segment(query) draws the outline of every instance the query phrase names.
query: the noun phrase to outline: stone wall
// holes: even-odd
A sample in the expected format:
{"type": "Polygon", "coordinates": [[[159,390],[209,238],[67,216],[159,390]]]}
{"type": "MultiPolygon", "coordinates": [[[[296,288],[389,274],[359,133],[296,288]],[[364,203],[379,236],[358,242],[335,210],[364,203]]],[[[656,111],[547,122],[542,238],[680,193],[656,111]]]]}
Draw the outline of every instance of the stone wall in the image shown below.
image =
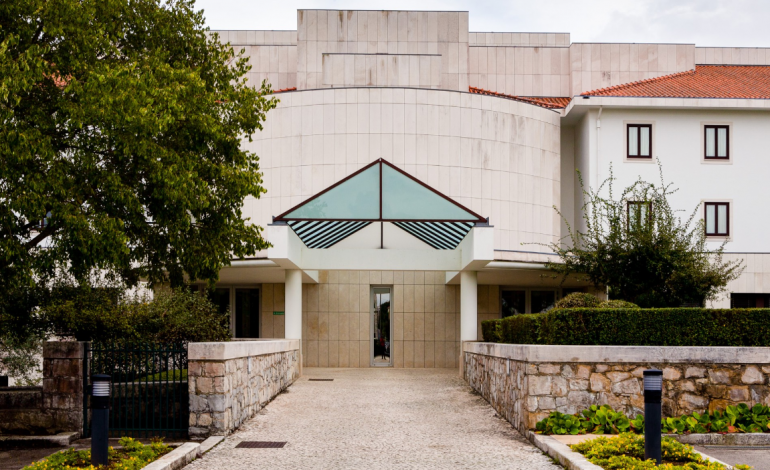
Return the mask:
{"type": "Polygon", "coordinates": [[[43,387],[0,387],[0,434],[41,435],[70,431],[83,432],[83,370],[84,344],[76,342],[45,342],[43,350],[43,387]]]}
{"type": "Polygon", "coordinates": [[[531,429],[535,423],[554,411],[571,414],[593,405],[608,404],[632,417],[644,412],[642,380],[643,370],[651,368],[662,369],[664,379],[663,410],[665,417],[724,408],[739,403],[770,405],[770,348],[737,348],[606,346],[556,346],[512,345],[485,343],[466,343],[464,347],[464,377],[499,413],[520,430],[531,429]]]}
{"type": "Polygon", "coordinates": [[[190,409],[189,436],[198,439],[214,435],[228,435],[253,416],[278,394],[287,388],[301,375],[299,340],[267,340],[263,341],[236,341],[224,343],[191,343],[188,347],[188,380],[190,409]]]}

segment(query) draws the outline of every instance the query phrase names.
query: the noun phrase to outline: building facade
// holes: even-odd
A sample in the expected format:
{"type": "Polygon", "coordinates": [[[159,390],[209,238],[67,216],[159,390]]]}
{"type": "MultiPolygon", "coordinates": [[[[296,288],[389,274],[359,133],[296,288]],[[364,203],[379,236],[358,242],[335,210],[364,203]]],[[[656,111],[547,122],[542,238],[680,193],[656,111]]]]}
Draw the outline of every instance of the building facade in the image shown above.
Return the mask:
{"type": "Polygon", "coordinates": [[[572,44],[568,33],[476,33],[468,31],[468,12],[298,10],[296,31],[218,31],[219,39],[244,52],[253,67],[247,78],[256,85],[267,79],[281,103],[269,113],[263,130],[242,145],[259,155],[267,194],[244,202],[244,216],[265,227],[271,248],[248,260],[236,260],[221,272],[215,300],[231,314],[234,337],[300,338],[305,366],[352,367],[457,367],[461,342],[480,339],[480,321],[514,313],[544,311],[567,291],[592,289],[580,280],[555,278],[545,268],[545,263],[557,260],[549,246],[565,236],[567,224],[580,227],[582,199],[577,172],[593,187],[609,175],[610,164],[621,185],[641,177],[658,182],[658,162],[668,178],[681,188],[671,203],[704,216],[714,244],[727,240],[728,257],[744,259],[747,269],[717,306],[730,306],[730,302],[763,304],[770,293],[770,260],[762,245],[763,207],[757,202],[769,150],[761,144],[770,120],[770,49],[699,48],[692,44],[572,44]]]}

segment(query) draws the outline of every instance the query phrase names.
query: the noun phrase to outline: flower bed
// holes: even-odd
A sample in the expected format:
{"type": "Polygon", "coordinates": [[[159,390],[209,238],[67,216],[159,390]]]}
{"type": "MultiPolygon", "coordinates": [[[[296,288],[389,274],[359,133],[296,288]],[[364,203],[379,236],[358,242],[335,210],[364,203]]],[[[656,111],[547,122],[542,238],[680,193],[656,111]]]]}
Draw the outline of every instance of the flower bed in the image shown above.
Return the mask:
{"type": "MultiPolygon", "coordinates": [[[[607,470],[632,470],[653,469],[676,470],[725,470],[725,466],[719,463],[707,461],[690,446],[676,441],[670,438],[663,438],[661,443],[662,457],[662,464],[658,467],[653,460],[644,460],[644,438],[631,433],[624,433],[616,437],[612,438],[601,437],[570,446],[573,451],[583,454],[590,462],[607,470]]],[[[753,467],[743,465],[738,465],[733,468],[740,470],[749,470],[753,467]]]]}
{"type": "MultiPolygon", "coordinates": [[[[735,406],[728,406],[724,411],[718,410],[701,414],[695,413],[678,417],[669,417],[662,420],[662,432],[676,434],[705,433],[770,433],[770,407],[758,403],[752,407],[742,403],[735,406]]],[[[595,434],[618,434],[627,432],[640,433],[644,432],[644,416],[640,415],[633,419],[629,419],[623,413],[614,411],[609,405],[599,407],[593,405],[588,409],[570,416],[556,411],[536,424],[536,432],[542,434],[573,435],[590,433],[595,434]]]]}
{"type": "Polygon", "coordinates": [[[27,466],[22,470],[71,470],[80,469],[97,470],[139,470],[163,455],[171,451],[170,447],[160,441],[145,445],[133,439],[125,437],[120,440],[121,449],[116,450],[110,447],[109,452],[109,465],[97,467],[91,466],[91,451],[70,449],[53,454],[46,458],[27,466]]]}

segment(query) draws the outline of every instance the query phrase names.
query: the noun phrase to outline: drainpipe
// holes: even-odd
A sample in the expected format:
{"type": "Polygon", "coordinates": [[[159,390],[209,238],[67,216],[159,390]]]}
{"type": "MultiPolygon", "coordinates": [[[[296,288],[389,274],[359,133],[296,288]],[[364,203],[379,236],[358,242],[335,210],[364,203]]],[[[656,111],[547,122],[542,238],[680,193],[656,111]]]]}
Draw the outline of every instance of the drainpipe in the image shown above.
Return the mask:
{"type": "Polygon", "coordinates": [[[603,108],[604,107],[600,106],[598,114],[596,121],[596,149],[594,159],[595,168],[594,175],[594,181],[592,182],[592,186],[595,190],[599,185],[599,145],[600,141],[601,119],[603,108]]]}

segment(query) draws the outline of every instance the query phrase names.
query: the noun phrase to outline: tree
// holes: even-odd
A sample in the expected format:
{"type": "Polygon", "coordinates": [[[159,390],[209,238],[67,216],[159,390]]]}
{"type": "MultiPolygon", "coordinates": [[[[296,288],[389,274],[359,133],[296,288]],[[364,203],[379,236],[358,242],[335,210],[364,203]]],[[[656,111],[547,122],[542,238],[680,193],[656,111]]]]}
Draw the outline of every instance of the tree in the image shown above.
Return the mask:
{"type": "Polygon", "coordinates": [[[205,29],[202,12],[196,12],[192,0],[18,0],[0,3],[0,352],[46,335],[38,306],[45,304],[53,279],[61,276],[86,286],[95,272],[111,274],[117,284],[134,285],[141,279],[156,283],[182,284],[187,279],[216,280],[219,270],[234,257],[245,257],[267,247],[261,228],[244,220],[241,208],[247,196],[258,198],[264,191],[257,156],[241,147],[262,126],[267,112],[278,104],[265,83],[255,88],[246,84],[247,61],[205,29]]]}
{"type": "Polygon", "coordinates": [[[598,288],[607,286],[610,298],[617,298],[636,303],[642,307],[675,307],[691,304],[702,304],[707,300],[712,300],[725,290],[727,283],[738,278],[743,269],[741,261],[727,262],[723,260],[724,242],[716,249],[709,250],[702,219],[697,218],[697,207],[685,221],[681,219],[669,204],[668,197],[676,191],[671,184],[666,184],[661,173],[659,185],[647,183],[640,179],[622,191],[618,198],[614,197],[613,184],[615,179],[610,166],[610,177],[595,191],[585,188],[582,181],[584,204],[582,208],[584,225],[583,231],[573,229],[566,220],[569,231],[564,240],[548,245],[560,256],[560,262],[547,264],[550,269],[564,276],[571,274],[586,278],[598,288]]]}
{"type": "Polygon", "coordinates": [[[179,285],[187,278],[213,280],[232,257],[244,257],[267,247],[261,228],[244,220],[241,209],[246,196],[258,197],[264,192],[257,156],[240,145],[261,127],[267,112],[278,104],[265,83],[256,89],[246,84],[247,61],[205,30],[202,13],[194,11],[193,0],[19,0],[0,3],[0,276],[1,288],[27,289],[63,270],[83,283],[94,270],[106,270],[133,286],[140,278],[179,285]]]}

